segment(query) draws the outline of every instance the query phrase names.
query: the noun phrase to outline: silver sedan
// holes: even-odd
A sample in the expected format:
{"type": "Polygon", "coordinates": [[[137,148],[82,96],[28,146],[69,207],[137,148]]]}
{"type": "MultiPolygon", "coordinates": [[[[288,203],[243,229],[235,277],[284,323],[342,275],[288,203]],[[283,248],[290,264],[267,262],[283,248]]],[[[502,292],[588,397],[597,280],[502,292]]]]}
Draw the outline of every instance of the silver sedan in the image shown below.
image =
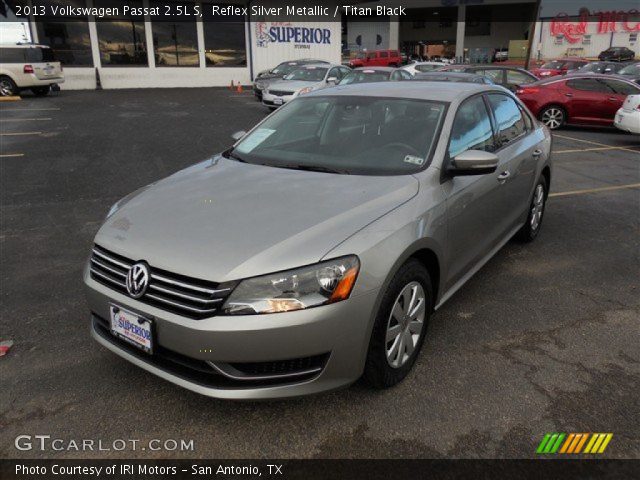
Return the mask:
{"type": "Polygon", "coordinates": [[[428,334],[428,319],[511,238],[531,242],[540,233],[551,179],[550,134],[512,93],[502,87],[467,83],[385,82],[334,87],[298,97],[257,125],[224,152],[133,193],[114,205],[98,233],[84,273],[93,337],[106,348],[163,379],[207,396],[231,399],[259,399],[293,397],[345,387],[363,376],[373,387],[387,388],[403,380],[409,373],[428,334]]]}

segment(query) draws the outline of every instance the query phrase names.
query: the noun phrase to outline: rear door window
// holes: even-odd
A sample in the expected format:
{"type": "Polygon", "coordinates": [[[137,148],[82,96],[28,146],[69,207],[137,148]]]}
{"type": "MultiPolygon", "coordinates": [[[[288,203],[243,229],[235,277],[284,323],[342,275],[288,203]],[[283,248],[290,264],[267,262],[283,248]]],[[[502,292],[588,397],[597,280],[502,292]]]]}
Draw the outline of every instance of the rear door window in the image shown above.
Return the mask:
{"type": "Polygon", "coordinates": [[[380,57],[383,58],[388,58],[389,56],[389,52],[385,51],[381,52],[380,53],[380,57]]]}
{"type": "Polygon", "coordinates": [[[472,72],[474,73],[485,76],[491,79],[494,83],[499,84],[503,84],[503,70],[499,69],[479,69],[472,72]]]}
{"type": "Polygon", "coordinates": [[[599,82],[594,78],[579,78],[577,79],[572,79],[567,81],[566,86],[573,89],[583,91],[595,92],[600,93],[607,93],[608,89],[605,85],[599,82]]]}
{"type": "Polygon", "coordinates": [[[457,112],[452,128],[449,149],[449,156],[452,158],[468,150],[481,150],[491,152],[495,150],[495,146],[492,128],[490,118],[484,101],[481,96],[476,96],[462,103],[457,112]]]}
{"type": "Polygon", "coordinates": [[[516,139],[526,133],[526,126],[522,111],[514,100],[507,95],[497,94],[489,94],[487,96],[495,118],[499,144],[503,146],[516,139]]]}
{"type": "Polygon", "coordinates": [[[0,63],[25,63],[25,48],[0,48],[0,63]]]}
{"type": "Polygon", "coordinates": [[[45,62],[51,62],[55,61],[53,50],[49,48],[30,48],[26,49],[27,53],[26,57],[28,62],[38,63],[45,62]]]}

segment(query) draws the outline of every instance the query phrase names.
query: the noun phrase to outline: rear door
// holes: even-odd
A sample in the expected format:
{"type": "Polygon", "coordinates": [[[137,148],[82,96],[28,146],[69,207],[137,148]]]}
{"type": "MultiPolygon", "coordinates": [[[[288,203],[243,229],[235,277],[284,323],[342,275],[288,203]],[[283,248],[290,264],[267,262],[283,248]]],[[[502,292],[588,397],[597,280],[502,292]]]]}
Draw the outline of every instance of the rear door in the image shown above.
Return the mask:
{"type": "Polygon", "coordinates": [[[609,89],[594,76],[590,78],[577,78],[567,80],[561,89],[566,101],[565,105],[571,122],[590,124],[598,124],[602,122],[602,110],[607,108],[608,97],[609,89]]]}
{"type": "Polygon", "coordinates": [[[635,95],[640,93],[640,87],[631,84],[620,80],[608,79],[599,79],[599,81],[605,85],[607,89],[607,97],[601,112],[601,117],[603,121],[612,122],[618,109],[622,107],[625,100],[628,95],[635,95]]]}
{"type": "Polygon", "coordinates": [[[44,48],[37,47],[33,48],[27,48],[26,51],[27,63],[32,65],[36,77],[40,80],[46,80],[58,78],[62,77],[62,71],[60,62],[56,61],[53,52],[50,48],[44,48]]]}
{"type": "MultiPolygon", "coordinates": [[[[487,255],[497,244],[501,232],[501,191],[497,176],[502,167],[498,167],[498,172],[482,175],[448,177],[442,186],[447,198],[448,235],[447,250],[448,268],[445,291],[453,286],[476,264],[487,255]]],[[[494,152],[496,148],[490,116],[483,95],[476,95],[463,102],[458,109],[452,127],[445,169],[449,166],[454,157],[468,150],[480,150],[494,152]]]]}
{"type": "Polygon", "coordinates": [[[502,193],[501,202],[499,209],[501,221],[501,231],[504,236],[511,230],[520,224],[524,214],[528,209],[530,196],[535,178],[538,158],[543,153],[539,146],[540,140],[534,132],[533,123],[528,115],[512,97],[506,94],[496,93],[487,94],[488,102],[493,115],[496,140],[498,148],[496,153],[500,159],[500,163],[498,179],[502,193]]]}

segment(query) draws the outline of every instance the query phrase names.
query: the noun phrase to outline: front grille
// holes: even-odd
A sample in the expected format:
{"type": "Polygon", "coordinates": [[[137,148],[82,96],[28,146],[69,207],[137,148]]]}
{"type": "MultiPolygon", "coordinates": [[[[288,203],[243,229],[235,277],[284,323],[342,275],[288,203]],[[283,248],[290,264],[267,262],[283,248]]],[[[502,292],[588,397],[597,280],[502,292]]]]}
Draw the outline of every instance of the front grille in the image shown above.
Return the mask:
{"type": "Polygon", "coordinates": [[[285,360],[264,362],[242,363],[229,363],[232,367],[248,376],[277,376],[300,375],[317,372],[321,371],[328,359],[328,354],[322,354],[309,357],[304,357],[285,360]]]}
{"type": "MultiPolygon", "coordinates": [[[[223,285],[191,278],[151,267],[149,267],[150,276],[148,288],[144,295],[138,301],[178,314],[191,318],[198,319],[214,316],[230,293],[234,285],[229,284],[223,285]]],[[[95,244],[90,261],[90,278],[128,296],[126,285],[126,277],[129,270],[135,262],[127,258],[109,251],[95,244]]]]}
{"type": "Polygon", "coordinates": [[[276,96],[289,96],[294,94],[294,92],[290,91],[289,91],[269,90],[269,94],[276,96]]]}

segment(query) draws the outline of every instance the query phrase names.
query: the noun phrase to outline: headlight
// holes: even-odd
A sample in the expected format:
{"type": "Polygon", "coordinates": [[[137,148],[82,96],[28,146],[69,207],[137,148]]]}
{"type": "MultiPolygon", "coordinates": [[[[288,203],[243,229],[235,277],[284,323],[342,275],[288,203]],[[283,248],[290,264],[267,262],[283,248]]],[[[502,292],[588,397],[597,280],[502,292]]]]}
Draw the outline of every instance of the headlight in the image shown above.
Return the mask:
{"type": "Polygon", "coordinates": [[[313,87],[306,87],[302,89],[298,92],[298,95],[303,95],[312,91],[313,91],[313,87]]]}
{"type": "Polygon", "coordinates": [[[355,283],[359,270],[359,259],[355,256],[347,256],[309,266],[287,271],[252,278],[241,281],[227,300],[222,309],[222,313],[228,315],[242,315],[276,313],[303,309],[341,301],[348,298],[355,283]]]}

